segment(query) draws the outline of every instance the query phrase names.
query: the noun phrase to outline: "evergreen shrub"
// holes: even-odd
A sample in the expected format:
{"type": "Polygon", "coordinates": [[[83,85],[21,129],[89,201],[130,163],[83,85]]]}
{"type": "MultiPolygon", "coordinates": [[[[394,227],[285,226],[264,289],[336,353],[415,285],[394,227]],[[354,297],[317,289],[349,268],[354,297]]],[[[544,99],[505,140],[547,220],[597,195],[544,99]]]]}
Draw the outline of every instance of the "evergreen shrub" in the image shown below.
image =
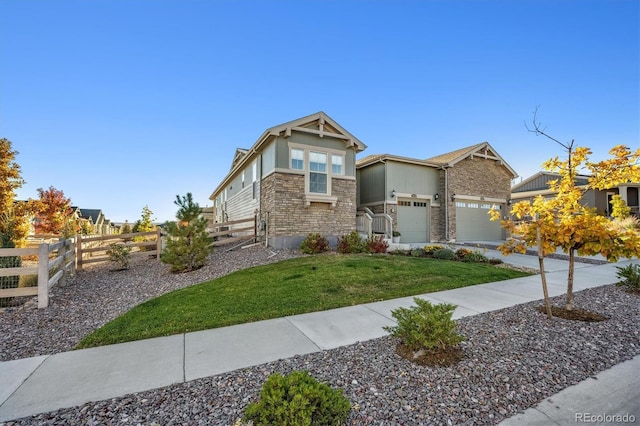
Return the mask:
{"type": "Polygon", "coordinates": [[[624,267],[615,267],[618,271],[616,274],[617,278],[622,280],[615,285],[626,287],[629,290],[636,292],[640,292],[640,264],[633,265],[628,265],[624,267]]]}
{"type": "Polygon", "coordinates": [[[415,351],[423,349],[428,350],[442,349],[458,345],[464,338],[456,332],[456,322],[451,318],[456,306],[451,304],[440,304],[434,305],[425,299],[413,298],[416,305],[409,308],[400,307],[391,312],[397,323],[395,326],[387,326],[383,328],[392,335],[401,339],[406,346],[415,351]]]}
{"type": "Polygon", "coordinates": [[[436,250],[432,253],[432,257],[437,259],[446,260],[455,260],[456,257],[454,251],[450,249],[444,248],[436,250]]]}
{"type": "Polygon", "coordinates": [[[327,385],[319,382],[305,371],[294,371],[284,377],[278,373],[272,373],[262,387],[258,402],[251,403],[246,409],[244,420],[256,426],[268,425],[291,426],[315,425],[322,426],[339,425],[344,423],[351,408],[350,402],[343,394],[342,390],[334,389],[327,385]]]}

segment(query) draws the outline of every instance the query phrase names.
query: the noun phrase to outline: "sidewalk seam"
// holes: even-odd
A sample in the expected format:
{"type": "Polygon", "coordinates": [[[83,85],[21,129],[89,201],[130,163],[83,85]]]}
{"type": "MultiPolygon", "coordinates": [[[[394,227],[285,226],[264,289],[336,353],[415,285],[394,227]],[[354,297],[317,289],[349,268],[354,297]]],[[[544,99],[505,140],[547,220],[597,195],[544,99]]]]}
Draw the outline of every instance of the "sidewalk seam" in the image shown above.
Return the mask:
{"type": "Polygon", "coordinates": [[[35,372],[39,370],[42,366],[48,359],[48,358],[52,356],[51,354],[45,356],[47,357],[40,363],[38,365],[13,391],[5,400],[0,403],[0,411],[2,408],[23,385],[32,377],[35,372]]]}
{"type": "Polygon", "coordinates": [[[285,316],[284,319],[299,332],[310,342],[318,349],[316,352],[320,352],[324,350],[324,349],[320,347],[317,343],[310,338],[306,333],[296,326],[297,325],[290,320],[290,316],[285,316]]]}

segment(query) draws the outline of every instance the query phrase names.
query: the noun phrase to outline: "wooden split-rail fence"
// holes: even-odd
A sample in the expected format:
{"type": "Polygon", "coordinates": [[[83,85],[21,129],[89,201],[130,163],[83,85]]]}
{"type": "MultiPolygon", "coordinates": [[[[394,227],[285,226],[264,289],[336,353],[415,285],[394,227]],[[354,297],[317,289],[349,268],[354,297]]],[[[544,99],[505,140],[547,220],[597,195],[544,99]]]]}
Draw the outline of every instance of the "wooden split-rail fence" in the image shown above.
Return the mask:
{"type": "MultiPolygon", "coordinates": [[[[86,236],[78,235],[74,238],[60,240],[52,243],[42,242],[26,248],[0,248],[0,258],[9,257],[18,257],[30,259],[37,258],[36,262],[27,262],[26,266],[0,268],[0,277],[29,276],[37,275],[37,287],[0,288],[0,299],[8,299],[19,297],[37,296],[39,308],[46,308],[49,303],[49,291],[56,285],[64,285],[67,278],[88,264],[111,261],[107,253],[111,244],[122,244],[132,249],[131,255],[159,259],[163,246],[163,232],[159,229],[148,232],[94,236],[86,236]]],[[[257,217],[214,224],[209,229],[209,235],[214,238],[213,246],[243,243],[257,240],[257,217]]]]}

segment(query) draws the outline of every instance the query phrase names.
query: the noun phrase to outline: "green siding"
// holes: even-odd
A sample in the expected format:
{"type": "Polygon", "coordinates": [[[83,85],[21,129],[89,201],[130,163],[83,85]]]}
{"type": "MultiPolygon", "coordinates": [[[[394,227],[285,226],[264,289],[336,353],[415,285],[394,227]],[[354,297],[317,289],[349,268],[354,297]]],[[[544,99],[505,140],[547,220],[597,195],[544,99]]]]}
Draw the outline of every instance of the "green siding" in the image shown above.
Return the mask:
{"type": "Polygon", "coordinates": [[[385,198],[385,165],[382,163],[372,165],[359,169],[359,177],[357,183],[360,192],[359,193],[360,198],[359,203],[361,204],[365,204],[383,201],[385,198]]]}
{"type": "MultiPolygon", "coordinates": [[[[388,161],[387,164],[387,184],[390,191],[394,189],[399,193],[418,194],[434,194],[438,192],[438,180],[437,169],[424,166],[388,161]]],[[[390,199],[390,194],[387,194],[387,198],[390,199]]]]}

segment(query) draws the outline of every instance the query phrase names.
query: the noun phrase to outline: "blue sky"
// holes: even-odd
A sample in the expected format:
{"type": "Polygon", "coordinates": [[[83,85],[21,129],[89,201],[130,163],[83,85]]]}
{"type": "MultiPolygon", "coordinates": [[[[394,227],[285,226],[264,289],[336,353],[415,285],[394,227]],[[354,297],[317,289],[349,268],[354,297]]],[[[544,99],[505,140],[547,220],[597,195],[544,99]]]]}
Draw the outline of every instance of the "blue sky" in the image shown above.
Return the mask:
{"type": "Polygon", "coordinates": [[[0,136],[12,141],[26,184],[18,193],[19,198],[37,198],[37,188],[56,187],[81,208],[101,209],[111,221],[138,220],[146,204],[159,222],[175,219],[175,197],[190,192],[201,206],[212,205],[208,197],[229,170],[236,147],[250,148],[266,128],[322,110],[369,146],[363,155],[386,153],[424,159],[487,140],[523,179],[540,170],[541,162],[563,153],[561,146],[527,132],[525,125],[538,105],[538,118],[553,137],[593,149],[593,160],[604,159],[613,145],[640,146],[639,4],[638,0],[473,0],[372,1],[358,0],[292,1],[100,0],[64,1],[0,0],[0,136]]]}

